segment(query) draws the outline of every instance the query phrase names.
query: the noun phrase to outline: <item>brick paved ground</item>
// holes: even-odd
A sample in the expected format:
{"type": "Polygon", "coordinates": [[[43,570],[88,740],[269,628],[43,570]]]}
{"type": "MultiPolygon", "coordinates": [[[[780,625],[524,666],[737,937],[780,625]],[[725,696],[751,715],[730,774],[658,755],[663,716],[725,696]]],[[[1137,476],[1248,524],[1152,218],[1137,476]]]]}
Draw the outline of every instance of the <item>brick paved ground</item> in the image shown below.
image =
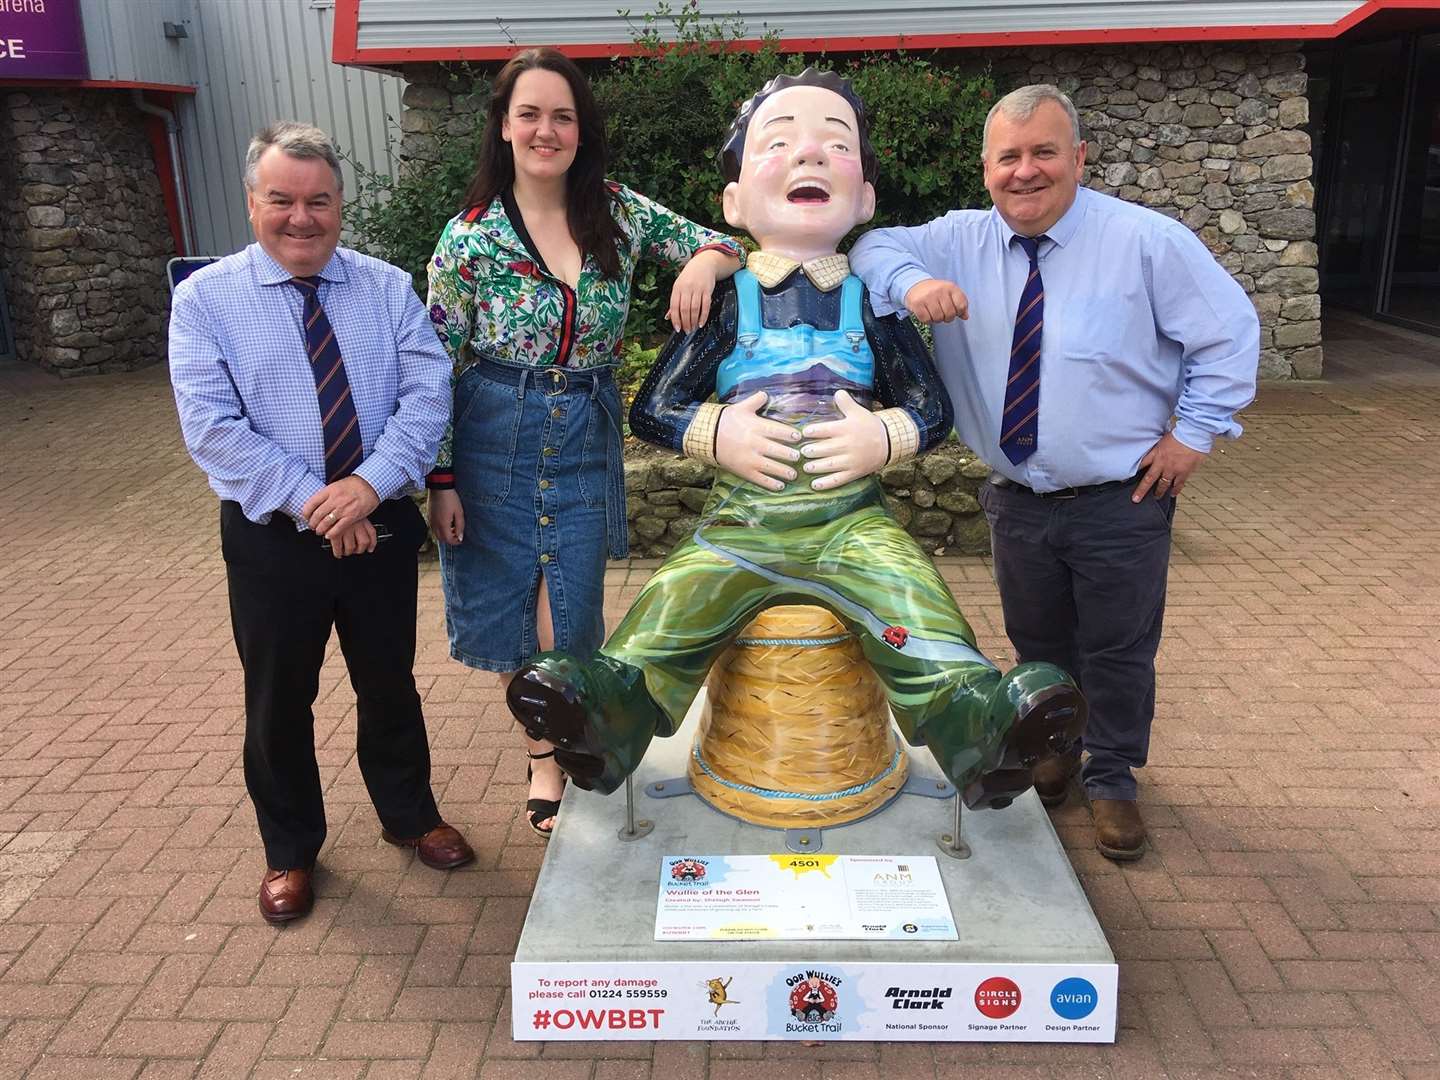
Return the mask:
{"type": "MultiPolygon", "coordinates": [[[[1335,322],[1328,330],[1331,381],[1264,391],[1241,442],[1224,448],[1193,482],[1179,516],[1152,767],[1141,784],[1155,849],[1139,864],[1119,868],[1093,852],[1087,811],[1073,804],[1054,819],[1122,965],[1121,1037],[1115,1047],[714,1044],[512,1044],[506,973],[542,850],[520,818],[523,766],[492,680],[447,660],[434,567],[423,580],[421,680],[444,810],[476,842],[478,865],[445,875],[380,842],[353,757],[353,704],[337,658],[326,667],[316,714],[332,831],[312,918],[281,931],[260,922],[253,899],[263,863],[240,773],[241,685],[229,635],[214,500],[181,449],[163,371],[64,383],[22,370],[0,368],[0,1077],[447,1077],[644,1078],[1070,1076],[1440,1077],[1440,655],[1433,627],[1440,618],[1440,365],[1438,342],[1357,322],[1335,322]]],[[[987,564],[953,558],[942,566],[991,655],[1008,659],[987,564]]],[[[618,614],[653,563],[614,569],[611,612],[618,614]]]]}

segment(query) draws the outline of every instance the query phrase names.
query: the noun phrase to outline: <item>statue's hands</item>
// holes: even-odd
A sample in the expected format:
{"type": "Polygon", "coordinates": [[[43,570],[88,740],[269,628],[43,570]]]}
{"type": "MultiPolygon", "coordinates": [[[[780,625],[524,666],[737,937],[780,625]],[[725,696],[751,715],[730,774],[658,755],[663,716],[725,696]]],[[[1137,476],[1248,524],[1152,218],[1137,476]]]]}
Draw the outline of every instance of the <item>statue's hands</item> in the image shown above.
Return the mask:
{"type": "Polygon", "coordinates": [[[726,406],[721,412],[716,431],[715,458],[720,467],[736,476],[767,489],[779,491],[798,475],[786,462],[797,462],[802,455],[795,445],[800,439],[800,432],[788,425],[761,417],[757,414],[767,401],[767,395],[761,390],[743,400],[726,406]]]}
{"type": "Polygon", "coordinates": [[[964,320],[968,318],[968,297],[955,283],[941,279],[931,278],[919,282],[909,289],[905,297],[905,306],[914,317],[927,324],[950,322],[957,318],[964,320]]]}
{"type": "Polygon", "coordinates": [[[889,438],[883,421],[844,390],[838,390],[833,398],[842,415],[842,419],[809,424],[802,430],[806,442],[801,451],[808,460],[803,467],[806,473],[822,475],[810,484],[815,491],[835,488],[878,471],[886,465],[890,451],[889,438]]]}

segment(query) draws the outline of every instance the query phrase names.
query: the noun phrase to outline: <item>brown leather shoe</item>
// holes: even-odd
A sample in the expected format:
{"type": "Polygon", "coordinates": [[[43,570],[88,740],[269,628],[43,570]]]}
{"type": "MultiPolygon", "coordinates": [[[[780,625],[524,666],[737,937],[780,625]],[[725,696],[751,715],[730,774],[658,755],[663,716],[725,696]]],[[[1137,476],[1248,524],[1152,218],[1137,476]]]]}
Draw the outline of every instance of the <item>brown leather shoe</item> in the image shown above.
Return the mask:
{"type": "Polygon", "coordinates": [[[1095,832],[1096,848],[1107,858],[1118,861],[1131,861],[1139,859],[1143,854],[1146,841],[1146,831],[1136,802],[1132,800],[1092,799],[1091,803],[1095,832]]]}
{"type": "Polygon", "coordinates": [[[311,880],[312,872],[307,869],[278,869],[267,868],[259,890],[259,905],[261,913],[266,921],[275,924],[287,922],[304,916],[312,910],[314,903],[314,896],[311,880]]]}
{"type": "Polygon", "coordinates": [[[1048,807],[1056,807],[1062,805],[1068,797],[1070,782],[1081,764],[1077,756],[1068,755],[1056,755],[1043,759],[1032,768],[1032,783],[1042,804],[1048,807]]]}
{"type": "Polygon", "coordinates": [[[422,836],[408,839],[398,837],[386,830],[382,830],[382,839],[393,845],[413,848],[422,863],[434,869],[451,869],[472,861],[475,856],[474,851],[459,831],[453,827],[442,823],[422,836]]]}

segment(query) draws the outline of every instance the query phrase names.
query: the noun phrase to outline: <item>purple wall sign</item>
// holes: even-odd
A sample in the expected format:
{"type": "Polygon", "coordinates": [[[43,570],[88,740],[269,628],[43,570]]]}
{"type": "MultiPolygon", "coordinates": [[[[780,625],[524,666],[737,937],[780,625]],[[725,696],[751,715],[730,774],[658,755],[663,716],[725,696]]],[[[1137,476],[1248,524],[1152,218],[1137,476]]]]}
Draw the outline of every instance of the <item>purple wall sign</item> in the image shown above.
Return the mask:
{"type": "Polygon", "coordinates": [[[0,78],[29,80],[86,79],[89,73],[80,8],[80,0],[0,0],[0,78]]]}

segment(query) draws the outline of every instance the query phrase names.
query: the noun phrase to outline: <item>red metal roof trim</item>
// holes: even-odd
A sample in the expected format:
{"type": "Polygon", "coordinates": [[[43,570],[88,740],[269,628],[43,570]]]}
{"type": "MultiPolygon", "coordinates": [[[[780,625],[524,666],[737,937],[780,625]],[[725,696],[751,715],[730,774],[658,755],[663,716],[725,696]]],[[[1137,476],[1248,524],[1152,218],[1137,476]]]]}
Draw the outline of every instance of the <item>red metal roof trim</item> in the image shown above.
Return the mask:
{"type": "MultiPolygon", "coordinates": [[[[1440,0],[1369,0],[1335,23],[1228,26],[1162,27],[846,37],[842,38],[781,37],[781,48],[794,52],[861,52],[900,48],[918,49],[1017,46],[1158,43],[1205,41],[1237,41],[1335,38],[1376,13],[1386,10],[1440,10],[1440,0]]],[[[337,64],[365,65],[456,60],[507,60],[525,45],[360,49],[358,45],[359,0],[337,0],[332,57],[337,64]]],[[[576,59],[634,55],[640,51],[633,42],[558,45],[559,50],[576,59]]],[[[758,48],[759,39],[737,41],[738,48],[758,48]]]]}
{"type": "Polygon", "coordinates": [[[191,85],[118,80],[68,80],[0,78],[0,87],[42,89],[137,89],[159,93],[182,94],[196,94],[196,87],[191,85]]]}

